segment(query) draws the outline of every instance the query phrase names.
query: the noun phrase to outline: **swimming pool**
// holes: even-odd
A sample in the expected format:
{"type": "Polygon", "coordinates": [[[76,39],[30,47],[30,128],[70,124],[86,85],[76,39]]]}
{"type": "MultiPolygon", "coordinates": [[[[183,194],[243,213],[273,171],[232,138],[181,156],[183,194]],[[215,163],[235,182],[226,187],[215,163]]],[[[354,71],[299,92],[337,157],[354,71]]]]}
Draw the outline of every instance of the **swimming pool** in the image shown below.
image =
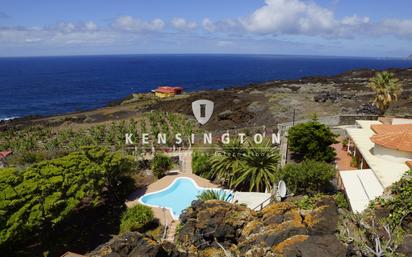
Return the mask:
{"type": "Polygon", "coordinates": [[[203,191],[212,189],[213,190],[225,191],[230,193],[230,191],[221,189],[213,188],[207,188],[199,187],[193,179],[186,177],[179,177],[174,180],[169,186],[162,190],[155,192],[146,194],[142,196],[139,200],[139,202],[147,206],[165,208],[169,210],[173,218],[173,219],[177,220],[184,209],[188,208],[191,204],[192,201],[197,199],[197,195],[203,191]]]}

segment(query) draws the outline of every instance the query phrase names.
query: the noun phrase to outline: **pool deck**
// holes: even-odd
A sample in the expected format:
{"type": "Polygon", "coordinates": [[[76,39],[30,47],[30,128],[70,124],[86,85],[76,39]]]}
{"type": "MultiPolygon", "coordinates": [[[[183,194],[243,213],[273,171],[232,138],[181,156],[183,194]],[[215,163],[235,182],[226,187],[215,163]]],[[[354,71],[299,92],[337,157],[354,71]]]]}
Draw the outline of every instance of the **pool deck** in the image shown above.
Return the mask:
{"type": "MultiPolygon", "coordinates": [[[[129,196],[127,201],[125,203],[128,208],[133,206],[139,204],[139,198],[145,194],[155,192],[163,189],[170,185],[176,178],[182,177],[186,177],[190,178],[194,180],[198,186],[202,187],[213,188],[218,188],[219,186],[212,183],[208,180],[200,177],[194,174],[188,173],[182,173],[176,172],[173,174],[171,174],[164,177],[149,185],[145,188],[138,190],[129,196]]],[[[150,207],[153,209],[154,215],[159,221],[163,226],[165,223],[165,217],[167,221],[167,224],[171,224],[173,220],[174,221],[169,211],[163,212],[162,208],[154,207],[150,207]]]]}

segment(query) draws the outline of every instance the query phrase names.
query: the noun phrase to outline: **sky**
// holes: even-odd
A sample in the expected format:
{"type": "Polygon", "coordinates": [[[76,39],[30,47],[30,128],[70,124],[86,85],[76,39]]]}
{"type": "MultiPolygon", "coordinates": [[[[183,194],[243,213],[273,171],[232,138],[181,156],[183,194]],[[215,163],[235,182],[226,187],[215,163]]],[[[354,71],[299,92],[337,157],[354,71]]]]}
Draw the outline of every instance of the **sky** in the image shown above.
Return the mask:
{"type": "Polygon", "coordinates": [[[316,0],[311,1],[299,0],[120,0],[0,0],[0,56],[34,56],[120,54],[180,54],[203,53],[248,54],[275,54],[386,57],[406,57],[412,53],[412,2],[408,0],[316,0]]]}

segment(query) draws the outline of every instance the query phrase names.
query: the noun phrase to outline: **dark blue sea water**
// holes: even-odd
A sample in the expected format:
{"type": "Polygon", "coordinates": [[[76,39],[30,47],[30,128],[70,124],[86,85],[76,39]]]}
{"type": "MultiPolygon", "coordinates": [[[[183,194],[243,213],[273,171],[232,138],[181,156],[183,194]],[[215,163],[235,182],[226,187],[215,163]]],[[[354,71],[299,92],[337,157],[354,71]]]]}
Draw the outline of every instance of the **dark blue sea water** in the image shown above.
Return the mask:
{"type": "Polygon", "coordinates": [[[412,60],[359,58],[324,57],[280,56],[264,55],[127,55],[123,56],[42,57],[20,58],[0,58],[0,119],[30,115],[48,115],[97,108],[135,92],[147,92],[160,85],[176,85],[183,86],[187,92],[203,89],[215,89],[271,80],[284,79],[297,79],[304,76],[315,75],[334,75],[351,69],[362,68],[369,68],[382,69],[392,67],[412,67],[412,60]]]}

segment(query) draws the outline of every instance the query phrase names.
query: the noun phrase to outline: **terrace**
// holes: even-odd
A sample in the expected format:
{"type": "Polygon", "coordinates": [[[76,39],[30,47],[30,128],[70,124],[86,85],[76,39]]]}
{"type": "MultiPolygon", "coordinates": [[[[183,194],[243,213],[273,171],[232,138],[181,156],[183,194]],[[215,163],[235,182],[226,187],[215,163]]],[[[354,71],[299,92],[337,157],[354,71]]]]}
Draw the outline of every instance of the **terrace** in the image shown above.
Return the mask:
{"type": "Polygon", "coordinates": [[[384,189],[392,185],[394,182],[399,181],[405,172],[410,169],[409,163],[412,158],[411,138],[412,128],[412,120],[402,119],[401,121],[394,119],[389,121],[385,119],[372,121],[368,120],[360,120],[356,121],[356,127],[349,127],[345,129],[347,135],[349,140],[347,146],[348,157],[352,159],[350,163],[356,166],[356,171],[351,166],[348,170],[346,165],[338,164],[339,171],[338,178],[338,185],[345,190],[351,205],[352,210],[356,212],[362,212],[368,205],[370,201],[383,194],[384,189]]]}

